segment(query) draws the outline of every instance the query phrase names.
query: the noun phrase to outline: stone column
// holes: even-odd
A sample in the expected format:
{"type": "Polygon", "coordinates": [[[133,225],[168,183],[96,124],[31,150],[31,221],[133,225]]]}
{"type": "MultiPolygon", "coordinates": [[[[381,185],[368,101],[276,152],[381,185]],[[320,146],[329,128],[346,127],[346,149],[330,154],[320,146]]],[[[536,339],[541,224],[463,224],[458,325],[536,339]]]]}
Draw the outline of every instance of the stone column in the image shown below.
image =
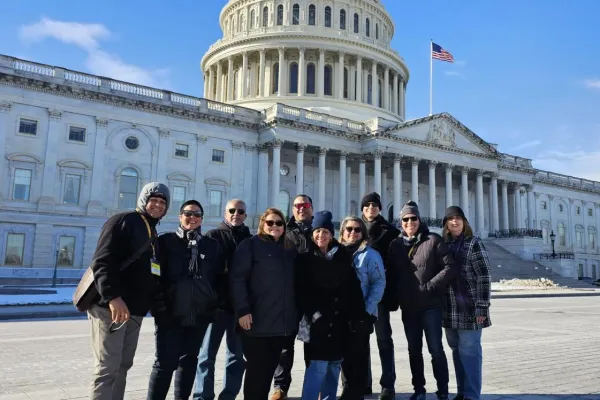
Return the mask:
{"type": "Polygon", "coordinates": [[[521,195],[520,186],[516,186],[514,191],[515,205],[515,228],[520,229],[522,228],[522,221],[521,200],[521,195]]]}
{"type": "Polygon", "coordinates": [[[261,214],[267,209],[268,205],[268,164],[269,160],[268,153],[269,145],[262,145],[259,147],[258,170],[258,185],[257,192],[258,190],[257,207],[257,215],[261,214]]]}
{"type": "Polygon", "coordinates": [[[278,81],[278,91],[277,95],[280,97],[286,95],[284,80],[285,80],[284,76],[285,66],[285,50],[282,46],[278,48],[279,56],[278,81]]]}
{"type": "Polygon", "coordinates": [[[348,153],[343,151],[340,155],[339,173],[340,177],[340,182],[339,189],[340,187],[339,210],[339,215],[338,220],[341,222],[343,218],[347,215],[346,204],[347,206],[347,200],[346,196],[347,192],[347,187],[346,183],[347,179],[347,166],[346,162],[348,153]]]}
{"type": "Polygon", "coordinates": [[[351,207],[351,196],[352,182],[351,184],[352,178],[352,172],[351,167],[348,162],[347,164],[347,168],[346,177],[347,177],[345,186],[346,188],[346,213],[350,215],[351,207]]]}
{"type": "Polygon", "coordinates": [[[338,71],[338,98],[343,99],[344,99],[344,68],[345,56],[343,52],[339,52],[338,71]]]}
{"type": "Polygon", "coordinates": [[[390,109],[389,98],[390,100],[389,83],[389,67],[386,65],[384,68],[384,84],[383,82],[384,87],[383,106],[385,109],[389,111],[390,109]]]}
{"type": "MultiPolygon", "coordinates": [[[[259,97],[266,97],[264,96],[265,90],[265,66],[266,62],[265,60],[266,56],[265,54],[266,50],[264,49],[260,49],[259,52],[259,89],[258,94],[259,92],[259,97]]],[[[258,211],[262,213],[264,210],[260,211],[258,211]]]]}
{"type": "Polygon", "coordinates": [[[87,211],[88,215],[103,215],[103,209],[105,186],[103,181],[104,175],[104,156],[106,136],[107,134],[108,120],[96,117],[96,136],[94,142],[94,153],[92,174],[90,199],[87,211]]]}
{"type": "Polygon", "coordinates": [[[381,197],[382,194],[381,163],[383,152],[379,151],[375,151],[374,153],[373,151],[374,161],[374,191],[378,193],[381,197]]]}
{"type": "Polygon", "coordinates": [[[217,61],[217,75],[216,80],[217,78],[216,93],[215,100],[218,102],[223,102],[223,78],[222,63],[219,61],[217,61]]]}
{"type": "Polygon", "coordinates": [[[197,135],[196,159],[195,172],[195,180],[194,197],[202,204],[206,204],[207,194],[205,190],[205,174],[204,170],[206,165],[205,161],[206,159],[204,156],[205,151],[205,146],[207,142],[208,138],[204,136],[197,135]]]}
{"type": "MultiPolygon", "coordinates": [[[[535,218],[535,200],[534,196],[533,187],[532,185],[527,185],[526,188],[527,192],[527,196],[528,202],[527,201],[528,209],[528,229],[536,229],[534,220],[535,218]]],[[[585,213],[584,216],[585,218],[585,213]]]]}
{"type": "Polygon", "coordinates": [[[400,96],[399,94],[400,109],[399,114],[404,120],[405,116],[405,98],[406,82],[402,79],[400,83],[400,96]]]}
{"type": "Polygon", "coordinates": [[[297,152],[296,169],[296,195],[304,193],[304,153],[307,146],[304,144],[297,143],[296,148],[297,152]]]}
{"type": "MultiPolygon", "coordinates": [[[[360,157],[359,155],[359,187],[358,200],[359,204],[362,198],[366,193],[366,162],[365,158],[362,154],[360,157]]],[[[358,211],[362,212],[362,209],[358,211]]]]}
{"type": "Polygon", "coordinates": [[[228,60],[227,85],[227,96],[225,100],[226,101],[232,101],[234,97],[233,98],[234,88],[233,67],[233,57],[229,55],[228,60]]]}
{"type": "Polygon", "coordinates": [[[498,173],[493,173],[491,177],[491,182],[492,190],[490,196],[491,196],[490,207],[492,207],[492,214],[493,230],[500,230],[499,215],[498,192],[498,173]]]}
{"type": "Polygon", "coordinates": [[[356,86],[355,90],[356,92],[356,101],[362,103],[362,77],[363,73],[362,64],[362,57],[358,54],[356,60],[357,65],[356,80],[356,86]]]}
{"type": "Polygon", "coordinates": [[[451,164],[446,164],[445,169],[445,204],[446,208],[447,208],[453,205],[453,185],[452,177],[453,167],[455,167],[451,164]]]}
{"type": "Polygon", "coordinates": [[[304,90],[306,85],[305,80],[305,73],[306,69],[305,60],[305,48],[301,47],[303,48],[299,48],[299,52],[298,75],[298,96],[303,96],[304,94],[304,90]]]}
{"type": "Polygon", "coordinates": [[[571,250],[574,250],[576,246],[576,233],[575,224],[573,220],[574,208],[574,199],[568,199],[567,212],[568,210],[568,230],[570,238],[569,239],[571,242],[571,250]]]}
{"type": "Polygon", "coordinates": [[[468,176],[469,168],[464,166],[460,168],[461,172],[461,176],[460,199],[460,206],[464,213],[466,218],[469,219],[469,203],[468,180],[468,176]]]}
{"type": "Polygon", "coordinates": [[[502,180],[501,182],[502,208],[503,224],[502,229],[505,230],[509,230],[510,228],[509,220],[508,197],[508,183],[506,180],[502,180]]]}
{"type": "Polygon", "coordinates": [[[393,191],[394,195],[393,204],[394,214],[394,218],[398,218],[402,204],[402,175],[401,164],[402,160],[401,156],[396,154],[394,159],[393,172],[393,178],[394,182],[393,191]]]}
{"type": "Polygon", "coordinates": [[[317,210],[314,211],[321,211],[325,209],[325,199],[326,177],[326,154],[328,150],[327,148],[323,148],[319,148],[318,179],[318,189],[317,210]]]}
{"type": "Polygon", "coordinates": [[[484,213],[483,190],[483,170],[477,170],[476,175],[476,215],[477,231],[480,236],[485,229],[484,220],[484,213]]]}
{"type": "Polygon", "coordinates": [[[241,97],[244,99],[248,97],[248,85],[247,80],[248,60],[248,56],[247,52],[243,52],[242,55],[243,59],[242,64],[242,71],[241,75],[242,85],[242,92],[241,97]]]}
{"type": "Polygon", "coordinates": [[[392,108],[392,112],[396,114],[399,114],[398,106],[399,106],[398,98],[399,92],[399,75],[397,71],[394,72],[393,86],[393,90],[392,97],[393,95],[392,108]]]}
{"type": "Polygon", "coordinates": [[[256,199],[254,195],[261,191],[256,189],[257,185],[255,178],[258,176],[257,169],[257,146],[253,143],[244,143],[245,154],[244,157],[244,180],[243,193],[246,193],[247,213],[249,220],[248,224],[250,225],[256,214],[256,199]]]}
{"type": "Polygon", "coordinates": [[[278,201],[280,186],[281,152],[281,148],[283,144],[283,140],[274,140],[272,143],[272,155],[273,159],[272,164],[272,169],[271,184],[272,184],[271,201],[270,202],[272,207],[278,207],[278,201]]]}
{"type": "MultiPolygon", "coordinates": [[[[157,166],[167,166],[171,154],[172,148],[172,140],[169,139],[170,135],[170,130],[162,128],[158,128],[158,134],[159,138],[158,145],[158,159],[157,166]]],[[[157,173],[157,180],[160,182],[167,182],[167,172],[166,168],[157,168],[157,171],[161,171],[159,175],[157,173]]]]}
{"type": "MultiPolygon", "coordinates": [[[[11,189],[7,188],[6,196],[3,196],[4,188],[9,185],[4,183],[10,178],[5,168],[6,158],[6,141],[10,130],[9,126],[10,114],[12,107],[12,103],[7,101],[0,101],[0,132],[5,132],[4,134],[0,134],[0,200],[4,198],[10,198],[11,189]]],[[[96,167],[94,166],[94,172],[96,167]]]]}
{"type": "Polygon", "coordinates": [[[412,167],[411,172],[411,199],[409,200],[412,200],[418,203],[419,200],[418,195],[418,170],[420,159],[416,158],[413,158],[411,164],[412,167]]]}
{"type": "Polygon", "coordinates": [[[59,147],[63,137],[64,126],[61,122],[63,112],[55,109],[47,109],[49,121],[46,137],[46,145],[43,168],[44,168],[43,175],[41,197],[38,204],[38,211],[44,211],[53,212],[56,201],[55,197],[57,184],[56,180],[57,174],[57,156],[58,152],[55,150],[59,147]]]}
{"type": "Polygon", "coordinates": [[[429,160],[429,166],[429,218],[437,218],[436,191],[436,170],[437,162],[429,160]]]}
{"type": "Polygon", "coordinates": [[[211,67],[209,67],[208,88],[207,92],[205,94],[206,99],[214,100],[214,68],[211,67]]]}
{"type": "Polygon", "coordinates": [[[371,73],[372,77],[372,105],[376,107],[380,107],[378,102],[379,98],[378,88],[377,63],[373,58],[371,67],[372,69],[371,73]]]}
{"type": "Polygon", "coordinates": [[[321,98],[324,96],[324,82],[325,60],[325,50],[323,49],[319,49],[319,56],[318,85],[317,95],[321,98]]]}

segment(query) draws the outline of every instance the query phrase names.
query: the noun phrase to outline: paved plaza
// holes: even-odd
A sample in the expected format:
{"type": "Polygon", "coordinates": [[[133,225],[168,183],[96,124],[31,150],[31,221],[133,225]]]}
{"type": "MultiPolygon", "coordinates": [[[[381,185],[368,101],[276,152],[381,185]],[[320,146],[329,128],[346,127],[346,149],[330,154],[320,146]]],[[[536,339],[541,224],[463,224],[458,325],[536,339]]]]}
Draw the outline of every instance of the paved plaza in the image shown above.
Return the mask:
{"type": "MultiPolygon", "coordinates": [[[[484,400],[536,399],[563,399],[600,400],[600,358],[597,347],[600,342],[600,297],[572,297],[564,298],[498,299],[492,302],[492,327],[484,331],[484,400]]],[[[0,400],[25,400],[86,399],[91,368],[88,323],[85,319],[54,319],[39,321],[12,321],[0,323],[0,400]]],[[[129,375],[126,399],[145,399],[149,373],[154,355],[153,323],[151,319],[145,319],[134,366],[129,375]]],[[[406,345],[399,313],[394,313],[392,320],[396,345],[397,399],[406,399],[411,391],[406,345]]],[[[296,359],[291,396],[299,398],[303,373],[302,346],[298,344],[299,355],[296,359]]],[[[377,381],[380,369],[376,346],[372,346],[373,371],[377,381]]],[[[435,392],[430,365],[426,362],[429,391],[435,392]]],[[[218,364],[217,385],[221,384],[222,362],[218,364]]],[[[451,372],[451,391],[455,389],[454,377],[451,372]]],[[[374,391],[380,387],[374,383],[374,391]]]]}

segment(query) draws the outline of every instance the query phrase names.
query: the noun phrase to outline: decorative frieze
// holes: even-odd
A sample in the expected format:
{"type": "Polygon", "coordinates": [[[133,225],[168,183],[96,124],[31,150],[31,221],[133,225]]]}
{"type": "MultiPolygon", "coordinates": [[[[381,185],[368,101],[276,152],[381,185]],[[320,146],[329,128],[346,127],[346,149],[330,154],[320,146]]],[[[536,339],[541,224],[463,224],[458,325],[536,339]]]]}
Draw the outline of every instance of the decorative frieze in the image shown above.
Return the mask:
{"type": "Polygon", "coordinates": [[[0,103],[0,112],[4,112],[7,113],[11,111],[12,107],[12,103],[10,102],[3,101],[1,102],[0,103]]]}
{"type": "Polygon", "coordinates": [[[158,133],[160,138],[167,139],[170,135],[170,130],[165,128],[158,128],[158,133]]]}
{"type": "Polygon", "coordinates": [[[232,149],[236,150],[240,150],[244,145],[244,143],[243,142],[231,141],[231,143],[232,149]]]}
{"type": "Polygon", "coordinates": [[[47,110],[50,121],[51,120],[57,120],[55,121],[61,120],[62,116],[62,111],[53,109],[49,109],[47,110]]]}
{"type": "Polygon", "coordinates": [[[200,135],[196,135],[197,140],[198,144],[199,144],[203,145],[207,143],[208,138],[206,136],[200,135]]]}
{"type": "Polygon", "coordinates": [[[96,126],[99,128],[107,128],[109,121],[110,120],[106,119],[97,117],[95,118],[96,126]]]}

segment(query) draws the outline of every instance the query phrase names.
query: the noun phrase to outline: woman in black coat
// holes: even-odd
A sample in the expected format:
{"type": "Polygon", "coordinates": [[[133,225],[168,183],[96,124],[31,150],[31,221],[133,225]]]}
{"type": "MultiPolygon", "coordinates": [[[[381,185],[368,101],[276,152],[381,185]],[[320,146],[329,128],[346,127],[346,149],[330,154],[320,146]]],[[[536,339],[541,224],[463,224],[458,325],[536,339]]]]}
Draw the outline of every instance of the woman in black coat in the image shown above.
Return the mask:
{"type": "Polygon", "coordinates": [[[302,395],[302,400],[317,400],[320,393],[322,400],[335,400],[342,360],[347,350],[348,338],[356,329],[360,329],[366,314],[364,301],[360,283],[352,264],[352,255],[333,238],[334,232],[331,213],[327,211],[315,213],[312,226],[312,241],[309,245],[309,251],[298,256],[296,264],[298,301],[302,317],[299,339],[305,342],[304,354],[307,367],[305,374],[302,395]]]}

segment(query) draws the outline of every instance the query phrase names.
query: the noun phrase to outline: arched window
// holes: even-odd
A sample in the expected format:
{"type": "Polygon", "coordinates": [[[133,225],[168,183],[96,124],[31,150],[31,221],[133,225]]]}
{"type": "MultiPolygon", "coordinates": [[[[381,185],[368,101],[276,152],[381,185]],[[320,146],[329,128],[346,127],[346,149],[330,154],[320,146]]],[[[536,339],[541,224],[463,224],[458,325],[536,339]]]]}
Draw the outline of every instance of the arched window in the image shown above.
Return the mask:
{"type": "Polygon", "coordinates": [[[595,250],[596,248],[596,229],[593,227],[588,227],[588,241],[589,247],[590,249],[595,250]]]}
{"type": "Polygon", "coordinates": [[[293,7],[292,24],[295,25],[299,25],[300,17],[300,8],[299,4],[294,4],[293,7]]]}
{"type": "Polygon", "coordinates": [[[283,25],[283,5],[279,5],[277,8],[277,25],[283,25]]]}
{"type": "Polygon", "coordinates": [[[136,170],[132,168],[125,168],[121,173],[120,177],[119,192],[119,198],[118,205],[119,209],[134,209],[136,206],[138,194],[138,174],[136,170]]]}
{"type": "Polygon", "coordinates": [[[356,12],[354,15],[354,33],[359,33],[360,19],[358,14],[356,12]]]}
{"type": "Polygon", "coordinates": [[[325,27],[332,27],[332,18],[331,7],[327,6],[325,8],[325,27]]]}
{"type": "Polygon", "coordinates": [[[272,94],[277,94],[279,89],[279,64],[275,63],[272,68],[272,94]]]}
{"type": "Polygon", "coordinates": [[[250,14],[250,18],[249,25],[250,29],[254,29],[255,19],[255,10],[252,10],[250,14]]]}
{"type": "Polygon", "coordinates": [[[547,245],[550,242],[549,237],[550,232],[549,227],[550,226],[549,222],[544,220],[545,221],[542,221],[540,225],[541,225],[542,234],[543,244],[547,245]]]}
{"type": "Polygon", "coordinates": [[[372,98],[373,80],[371,75],[369,73],[367,80],[367,103],[369,104],[373,104],[372,98]]]}
{"type": "Polygon", "coordinates": [[[349,85],[349,79],[348,68],[344,68],[344,87],[343,94],[344,98],[348,99],[349,97],[349,93],[348,89],[349,85]]]}
{"type": "Polygon", "coordinates": [[[316,68],[314,63],[309,63],[306,68],[307,68],[307,72],[306,93],[309,94],[315,94],[315,87],[316,87],[315,83],[316,79],[316,68]]]}
{"type": "Polygon", "coordinates": [[[308,20],[309,20],[308,24],[311,25],[316,25],[316,6],[314,5],[310,5],[309,8],[309,16],[308,20]]]}
{"type": "Polygon", "coordinates": [[[263,27],[267,27],[268,25],[268,16],[269,12],[268,7],[265,6],[263,9],[262,21],[262,25],[263,27]]]}
{"type": "Polygon", "coordinates": [[[244,28],[245,19],[245,15],[244,14],[240,14],[239,19],[238,27],[238,31],[242,31],[244,28]]]}
{"type": "Polygon", "coordinates": [[[378,107],[383,107],[383,92],[382,87],[383,89],[382,81],[380,80],[378,80],[378,107]]]}
{"type": "Polygon", "coordinates": [[[297,94],[298,92],[298,64],[293,62],[290,66],[289,75],[289,92],[292,94],[297,94]]]}
{"type": "Polygon", "coordinates": [[[346,30],[346,12],[343,8],[340,12],[340,29],[342,30],[346,30]]]}
{"type": "Polygon", "coordinates": [[[370,19],[368,18],[366,18],[365,33],[366,36],[369,37],[370,37],[370,19]]]}
{"type": "Polygon", "coordinates": [[[558,224],[558,245],[564,247],[566,246],[566,231],[564,223],[560,222],[558,224]]]}
{"type": "Polygon", "coordinates": [[[289,216],[290,200],[290,196],[288,192],[282,189],[279,193],[278,200],[278,207],[282,212],[286,218],[289,216]]]}
{"type": "Polygon", "coordinates": [[[324,69],[324,94],[330,96],[331,96],[333,91],[332,87],[333,82],[332,75],[332,68],[330,65],[326,65],[324,69]]]}

